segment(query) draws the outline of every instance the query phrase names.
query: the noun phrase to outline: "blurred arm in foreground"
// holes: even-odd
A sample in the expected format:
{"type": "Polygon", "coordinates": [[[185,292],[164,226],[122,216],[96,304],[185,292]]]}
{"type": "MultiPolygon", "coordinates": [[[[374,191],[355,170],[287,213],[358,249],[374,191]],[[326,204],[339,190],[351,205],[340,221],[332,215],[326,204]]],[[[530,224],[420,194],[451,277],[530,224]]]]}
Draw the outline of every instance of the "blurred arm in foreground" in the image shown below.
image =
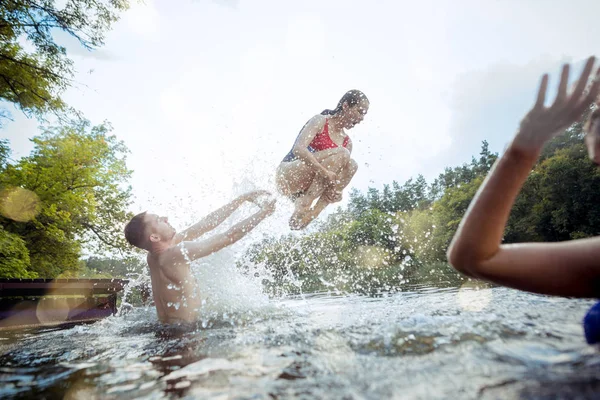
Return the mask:
{"type": "MultiPolygon", "coordinates": [[[[589,238],[555,243],[535,243],[501,244],[504,231],[514,201],[538,158],[545,143],[562,132],[580,118],[596,99],[600,86],[600,68],[592,84],[586,89],[596,59],[590,56],[572,92],[568,94],[569,64],[564,65],[555,101],[549,108],[544,105],[548,83],[548,74],[543,76],[535,105],[524,118],[517,133],[503,155],[498,159],[476,194],[460,224],[448,250],[448,259],[455,269],[469,276],[514,288],[544,294],[580,297],[600,297],[600,237],[589,238]]],[[[585,140],[590,158],[596,163],[600,163],[600,113],[597,109],[591,115],[585,126],[586,136],[585,140]]]]}

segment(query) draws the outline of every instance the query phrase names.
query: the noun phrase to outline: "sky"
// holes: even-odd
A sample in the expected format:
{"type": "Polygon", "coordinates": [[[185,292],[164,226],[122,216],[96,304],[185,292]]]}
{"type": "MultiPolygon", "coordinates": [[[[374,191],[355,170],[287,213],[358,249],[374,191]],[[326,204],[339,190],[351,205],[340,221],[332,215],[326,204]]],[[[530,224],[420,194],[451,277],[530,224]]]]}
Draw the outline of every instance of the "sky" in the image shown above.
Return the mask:
{"type": "MultiPolygon", "coordinates": [[[[62,97],[95,124],[110,120],[114,132],[131,150],[127,163],[134,172],[131,182],[135,199],[132,211],[150,210],[169,214],[181,227],[252,187],[274,191],[274,169],[289,150],[304,122],[324,109],[333,108],[348,89],[359,89],[369,97],[371,107],[363,123],[348,132],[354,143],[353,156],[360,168],[349,186],[364,190],[423,174],[429,182],[447,167],[467,162],[479,152],[483,139],[488,141],[492,151],[501,152],[514,134],[520,120],[532,104],[541,74],[550,72],[554,83],[563,61],[579,64],[598,49],[600,3],[595,0],[487,0],[425,0],[421,1],[385,0],[309,0],[297,1],[265,0],[147,0],[133,5],[107,35],[105,47],[89,53],[64,34],[57,36],[75,62],[77,84],[62,97]]],[[[6,121],[0,136],[9,138],[15,159],[32,151],[29,139],[38,133],[38,122],[11,108],[14,121],[6,121]]],[[[281,199],[282,213],[290,212],[291,204],[281,199]]]]}

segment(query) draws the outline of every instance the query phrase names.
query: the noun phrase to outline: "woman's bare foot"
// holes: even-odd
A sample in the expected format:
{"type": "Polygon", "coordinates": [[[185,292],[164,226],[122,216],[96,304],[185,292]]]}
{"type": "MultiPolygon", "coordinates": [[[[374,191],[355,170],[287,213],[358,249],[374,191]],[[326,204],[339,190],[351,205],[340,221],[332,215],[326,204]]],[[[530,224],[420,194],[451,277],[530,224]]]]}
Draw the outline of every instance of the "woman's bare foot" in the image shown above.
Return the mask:
{"type": "Polygon", "coordinates": [[[298,211],[294,212],[294,213],[290,219],[289,223],[290,229],[295,230],[301,230],[310,224],[310,222],[314,220],[318,214],[315,213],[313,209],[310,209],[305,211],[298,211]]]}
{"type": "Polygon", "coordinates": [[[296,209],[292,215],[289,221],[289,226],[291,230],[298,230],[302,228],[300,226],[302,218],[304,215],[305,211],[301,212],[297,209],[296,209]]]}
{"type": "Polygon", "coordinates": [[[342,200],[343,196],[343,195],[342,191],[340,191],[335,187],[330,187],[324,191],[322,197],[323,197],[330,203],[340,202],[342,200]]]}

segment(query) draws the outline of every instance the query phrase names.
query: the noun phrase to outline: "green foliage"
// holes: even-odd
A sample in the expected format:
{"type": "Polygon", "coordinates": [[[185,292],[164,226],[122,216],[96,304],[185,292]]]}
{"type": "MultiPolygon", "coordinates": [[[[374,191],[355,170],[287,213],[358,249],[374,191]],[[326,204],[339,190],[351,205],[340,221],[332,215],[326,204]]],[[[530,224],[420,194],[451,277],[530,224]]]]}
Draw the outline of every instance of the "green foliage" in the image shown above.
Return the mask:
{"type": "Polygon", "coordinates": [[[381,211],[390,213],[428,207],[431,203],[427,193],[428,189],[427,184],[423,176],[419,175],[416,180],[410,179],[401,186],[395,181],[392,182],[392,186],[385,184],[382,193],[375,188],[369,188],[366,196],[354,189],[350,193],[349,211],[355,216],[359,216],[368,210],[377,209],[381,211]]]}
{"type": "Polygon", "coordinates": [[[400,233],[400,239],[401,246],[407,247],[402,251],[417,260],[426,263],[438,261],[435,234],[437,226],[435,225],[433,209],[428,209],[420,210],[416,209],[398,215],[401,228],[400,233]]]}
{"type": "Polygon", "coordinates": [[[428,255],[428,260],[445,261],[446,257],[445,253],[467,209],[477,190],[483,181],[484,175],[474,176],[472,181],[454,186],[447,189],[442,197],[433,205],[433,223],[436,227],[432,240],[431,251],[428,255]]]}
{"type": "Polygon", "coordinates": [[[19,278],[23,279],[28,278],[35,278],[38,276],[33,272],[29,271],[30,265],[30,260],[27,248],[25,242],[18,236],[6,231],[0,224],[0,277],[7,278],[19,278]]]}
{"type": "MultiPolygon", "coordinates": [[[[421,175],[401,185],[394,181],[391,185],[384,185],[382,190],[371,188],[365,193],[352,189],[347,209],[340,209],[318,226],[319,230],[315,233],[299,237],[289,236],[278,240],[270,238],[252,248],[250,260],[274,272],[270,288],[294,282],[293,290],[306,292],[335,289],[345,291],[374,293],[380,290],[395,290],[408,282],[440,285],[459,282],[465,279],[449,266],[446,259],[446,251],[471,201],[498,156],[490,152],[487,142],[483,142],[480,154],[468,164],[446,169],[429,186],[421,175]]],[[[583,142],[582,124],[578,122],[546,145],[538,163],[530,175],[516,201],[507,224],[504,242],[545,241],[559,241],[600,235],[600,170],[589,160],[583,142]]]]}
{"type": "Polygon", "coordinates": [[[3,173],[7,165],[11,151],[10,152],[9,141],[6,139],[0,139],[0,173],[3,173]]]}
{"type": "Polygon", "coordinates": [[[88,257],[84,262],[85,265],[80,269],[90,274],[94,273],[96,274],[100,274],[107,277],[122,278],[128,278],[129,276],[143,273],[145,269],[145,263],[134,257],[120,258],[98,257],[88,257]]]}
{"type": "Polygon", "coordinates": [[[126,210],[130,202],[131,188],[125,185],[131,173],[125,166],[127,148],[110,133],[110,128],[107,124],[93,127],[86,120],[71,125],[46,129],[42,134],[32,139],[35,146],[30,156],[18,160],[14,165],[9,164],[0,178],[0,187],[25,189],[37,197],[39,213],[29,220],[22,221],[0,215],[0,222],[7,231],[18,236],[25,242],[31,261],[30,270],[45,278],[52,278],[68,271],[78,271],[82,247],[97,251],[128,251],[120,227],[132,216],[126,210]]]}
{"type": "Polygon", "coordinates": [[[92,50],[102,45],[105,33],[118,18],[118,13],[128,8],[129,0],[68,0],[59,2],[52,0],[3,0],[0,4],[0,99],[14,104],[27,114],[40,116],[49,111],[59,111],[66,107],[60,96],[61,92],[73,83],[73,62],[67,55],[65,47],[56,42],[54,35],[57,31],[61,31],[76,39],[85,49],[92,50]]]}

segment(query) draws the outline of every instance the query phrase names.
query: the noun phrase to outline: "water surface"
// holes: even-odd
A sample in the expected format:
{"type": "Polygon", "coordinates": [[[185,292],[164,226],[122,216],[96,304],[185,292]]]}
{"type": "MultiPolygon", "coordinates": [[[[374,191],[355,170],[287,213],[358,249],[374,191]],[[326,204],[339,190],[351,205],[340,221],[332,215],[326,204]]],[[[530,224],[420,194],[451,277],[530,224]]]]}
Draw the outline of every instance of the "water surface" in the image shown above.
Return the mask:
{"type": "Polygon", "coordinates": [[[272,399],[488,399],[523,398],[530,399],[571,398],[592,399],[600,392],[600,355],[595,348],[585,343],[580,319],[594,302],[539,296],[503,288],[475,290],[415,286],[398,293],[376,297],[317,294],[272,301],[268,304],[213,316],[192,332],[165,331],[158,325],[153,307],[138,308],[127,314],[72,328],[0,332],[0,398],[84,398],[131,399],[135,398],[272,399]]]}

